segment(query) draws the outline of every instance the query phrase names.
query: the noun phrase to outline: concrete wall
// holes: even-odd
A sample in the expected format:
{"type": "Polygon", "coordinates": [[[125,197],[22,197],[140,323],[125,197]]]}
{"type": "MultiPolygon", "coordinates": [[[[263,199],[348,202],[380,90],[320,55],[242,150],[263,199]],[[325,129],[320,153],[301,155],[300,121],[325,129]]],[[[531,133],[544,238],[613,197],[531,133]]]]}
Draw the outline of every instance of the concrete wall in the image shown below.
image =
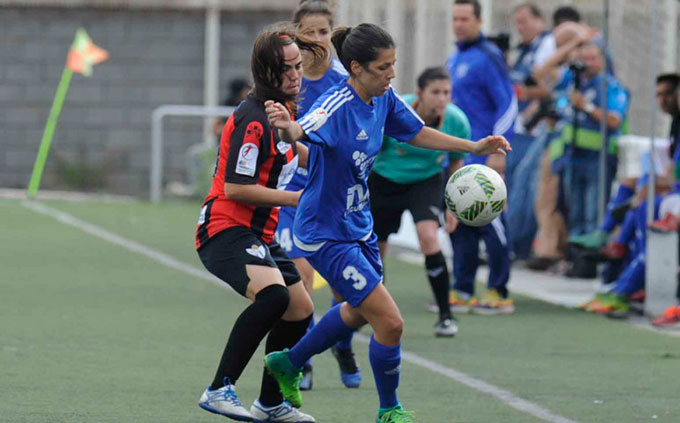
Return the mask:
{"type": "MultiPolygon", "coordinates": [[[[151,111],[160,104],[203,104],[203,73],[204,13],[200,10],[151,10],[72,8],[0,8],[0,187],[26,187],[54,94],[60,78],[67,52],[77,27],[84,26],[96,44],[108,50],[111,56],[109,61],[96,67],[92,78],[74,75],[56,133],[42,184],[43,188],[79,188],[126,194],[145,195],[148,191],[150,123],[151,111]],[[82,186],[69,182],[84,176],[86,183],[82,186]]],[[[258,31],[268,24],[289,17],[289,12],[246,12],[224,11],[221,23],[221,98],[225,97],[227,83],[233,77],[249,75],[249,61],[251,45],[258,31]]],[[[184,176],[184,153],[190,145],[201,142],[202,121],[195,118],[169,118],[166,125],[166,156],[164,180],[181,180],[184,176]]]]}

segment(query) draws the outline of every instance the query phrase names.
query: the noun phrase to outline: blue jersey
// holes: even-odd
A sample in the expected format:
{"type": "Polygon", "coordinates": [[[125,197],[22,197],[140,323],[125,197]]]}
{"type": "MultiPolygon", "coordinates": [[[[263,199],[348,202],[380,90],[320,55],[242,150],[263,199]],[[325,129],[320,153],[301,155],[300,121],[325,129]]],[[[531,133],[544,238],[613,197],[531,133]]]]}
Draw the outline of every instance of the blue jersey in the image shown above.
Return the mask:
{"type": "Polygon", "coordinates": [[[310,111],[299,122],[310,144],[308,161],[310,170],[308,183],[300,199],[294,223],[294,241],[297,247],[309,252],[319,250],[325,241],[353,241],[366,240],[372,233],[373,223],[370,208],[367,178],[381,148],[384,134],[400,141],[408,141],[420,132],[424,124],[417,114],[390,88],[383,96],[372,98],[372,105],[364,103],[347,81],[343,81],[330,89],[319,98],[310,111]]]}
{"type": "Polygon", "coordinates": [[[504,135],[510,142],[514,133],[513,129],[518,110],[517,101],[504,57],[498,48],[481,35],[478,39],[471,42],[457,42],[458,49],[447,61],[446,66],[451,76],[452,84],[452,102],[462,109],[470,121],[472,140],[478,140],[490,135],[504,135]]]}
{"type": "MultiPolygon", "coordinates": [[[[298,103],[298,115],[302,116],[309,111],[316,100],[331,87],[346,79],[348,75],[342,64],[337,59],[333,59],[331,68],[318,80],[310,80],[306,78],[302,78],[300,99],[298,103]]],[[[295,174],[287,186],[286,191],[299,191],[305,187],[307,179],[307,169],[298,167],[295,174]]]]}
{"type": "MultiPolygon", "coordinates": [[[[534,68],[538,65],[537,60],[537,55],[541,47],[546,44],[551,43],[552,47],[550,51],[554,51],[554,39],[550,31],[545,31],[534,38],[531,42],[518,45],[519,55],[514,64],[511,68],[509,74],[511,81],[516,85],[525,85],[528,77],[532,74],[534,68]]],[[[518,102],[519,111],[522,112],[529,104],[531,100],[524,100],[518,102]]]]}

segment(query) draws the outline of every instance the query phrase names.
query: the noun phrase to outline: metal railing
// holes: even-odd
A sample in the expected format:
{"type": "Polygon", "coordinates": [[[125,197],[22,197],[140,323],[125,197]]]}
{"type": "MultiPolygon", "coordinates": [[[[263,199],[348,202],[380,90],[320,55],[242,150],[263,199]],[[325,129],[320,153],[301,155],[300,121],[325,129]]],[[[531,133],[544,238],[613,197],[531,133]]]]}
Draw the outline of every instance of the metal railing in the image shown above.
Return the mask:
{"type": "Polygon", "coordinates": [[[163,147],[163,118],[167,116],[174,116],[225,117],[230,115],[234,112],[235,107],[218,106],[214,107],[190,105],[163,105],[158,107],[152,112],[151,125],[151,158],[150,181],[150,201],[154,203],[160,202],[162,198],[163,147]]]}

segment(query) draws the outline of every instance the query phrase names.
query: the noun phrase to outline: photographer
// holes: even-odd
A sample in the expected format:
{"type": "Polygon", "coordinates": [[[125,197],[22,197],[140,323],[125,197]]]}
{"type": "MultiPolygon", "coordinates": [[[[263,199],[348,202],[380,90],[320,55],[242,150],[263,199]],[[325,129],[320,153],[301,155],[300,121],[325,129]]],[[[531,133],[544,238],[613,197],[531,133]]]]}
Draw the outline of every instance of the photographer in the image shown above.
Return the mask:
{"type": "MultiPolygon", "coordinates": [[[[567,89],[568,96],[560,100],[564,106],[562,117],[563,121],[560,136],[551,143],[551,151],[554,158],[561,157],[564,186],[569,205],[569,227],[571,235],[580,235],[594,230],[597,224],[598,186],[598,173],[600,150],[605,146],[611,152],[627,110],[628,102],[628,93],[621,83],[610,75],[606,76],[608,110],[603,111],[604,99],[600,90],[604,58],[601,48],[589,40],[584,42],[582,36],[574,38],[578,43],[571,57],[572,59],[557,88],[567,89]],[[608,131],[608,138],[603,139],[600,130],[600,123],[604,118],[608,131]]],[[[610,155],[608,161],[607,186],[611,184],[615,166],[615,156],[610,155]]]]}
{"type": "MultiPolygon", "coordinates": [[[[602,141],[599,131],[603,100],[599,98],[600,71],[603,65],[601,50],[591,43],[598,33],[590,27],[574,22],[564,22],[554,29],[557,51],[542,65],[535,69],[533,75],[538,84],[552,91],[560,118],[549,149],[543,155],[535,205],[538,228],[534,249],[535,256],[527,262],[527,267],[537,270],[546,270],[563,258],[566,250],[567,231],[562,213],[558,206],[558,194],[562,185],[568,203],[572,233],[581,233],[596,224],[597,210],[597,168],[599,164],[599,151],[602,141]],[[579,169],[586,168],[586,172],[580,172],[573,184],[567,184],[571,175],[576,173],[572,165],[579,169]],[[578,65],[584,62],[587,70],[578,65]],[[569,63],[576,65],[569,70],[569,63]]],[[[609,109],[608,118],[611,136],[617,133],[627,106],[627,93],[610,73],[607,77],[609,89],[609,109]]]]}

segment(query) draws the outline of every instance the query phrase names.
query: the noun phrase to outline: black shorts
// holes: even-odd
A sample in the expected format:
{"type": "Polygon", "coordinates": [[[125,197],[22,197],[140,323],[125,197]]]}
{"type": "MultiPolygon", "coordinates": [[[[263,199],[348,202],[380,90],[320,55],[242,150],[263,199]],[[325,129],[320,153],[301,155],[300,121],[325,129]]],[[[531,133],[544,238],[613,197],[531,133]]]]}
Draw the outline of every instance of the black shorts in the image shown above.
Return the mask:
{"type": "Polygon", "coordinates": [[[250,280],[246,271],[246,264],[263,265],[279,269],[287,286],[300,282],[301,278],[295,265],[278,243],[266,244],[247,228],[242,226],[225,229],[214,236],[198,250],[199,256],[207,270],[229,285],[241,295],[246,296],[247,286],[250,280]]]}
{"type": "Polygon", "coordinates": [[[443,210],[444,184],[444,178],[443,173],[439,173],[425,180],[409,184],[402,184],[396,183],[372,171],[368,180],[372,213],[374,221],[374,229],[379,241],[386,241],[389,235],[399,230],[402,213],[408,209],[416,223],[425,220],[435,220],[441,224],[443,210]]]}

